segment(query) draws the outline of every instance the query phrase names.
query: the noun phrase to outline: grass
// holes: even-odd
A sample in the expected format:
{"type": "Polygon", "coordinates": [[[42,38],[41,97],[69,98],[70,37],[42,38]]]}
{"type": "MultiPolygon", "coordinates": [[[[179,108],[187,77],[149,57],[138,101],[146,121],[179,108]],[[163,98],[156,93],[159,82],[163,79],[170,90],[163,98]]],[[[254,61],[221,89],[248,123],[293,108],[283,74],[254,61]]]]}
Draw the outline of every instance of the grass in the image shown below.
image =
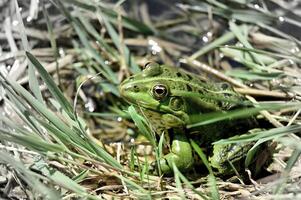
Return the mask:
{"type": "MultiPolygon", "coordinates": [[[[0,72],[0,92],[2,100],[3,115],[0,116],[0,162],[16,177],[16,181],[23,189],[22,197],[39,198],[42,194],[46,199],[73,198],[102,199],[113,198],[136,198],[149,199],[163,197],[179,199],[192,198],[201,199],[240,198],[246,197],[251,198],[272,199],[277,195],[289,197],[300,192],[300,188],[294,186],[300,182],[299,162],[300,150],[300,80],[300,35],[292,35],[281,28],[282,23],[299,30],[301,17],[296,11],[295,18],[275,14],[270,8],[272,4],[280,13],[285,11],[279,2],[262,1],[259,5],[252,1],[230,1],[226,4],[222,1],[188,1],[184,3],[170,4],[158,1],[151,4],[128,1],[109,2],[68,0],[60,1],[41,2],[38,7],[30,8],[41,14],[33,21],[26,21],[28,3],[14,0],[12,6],[6,5],[15,16],[17,29],[13,24],[13,20],[7,17],[4,25],[12,28],[6,28],[0,61],[6,68],[0,72]],[[253,185],[233,182],[215,177],[204,151],[192,140],[191,145],[207,168],[209,175],[204,177],[194,177],[181,173],[174,164],[174,176],[171,178],[153,175],[151,163],[163,155],[165,142],[164,134],[158,140],[147,120],[121,98],[118,89],[119,83],[126,77],[139,72],[144,64],[150,60],[180,66],[188,66],[191,71],[221,81],[226,81],[248,99],[253,101],[233,102],[239,104],[246,104],[250,107],[227,112],[217,112],[193,116],[193,124],[187,124],[188,129],[198,127],[225,120],[234,120],[251,116],[255,116],[269,122],[271,127],[239,137],[217,141],[216,144],[241,143],[251,141],[257,142],[253,148],[266,141],[277,141],[277,151],[270,171],[280,174],[280,180],[273,179],[265,183],[252,181],[253,185]],[[162,7],[161,14],[155,13],[152,6],[162,7]],[[16,73],[9,72],[9,64],[16,73]],[[48,69],[50,65],[55,66],[53,71],[48,69]],[[46,37],[40,31],[48,33],[46,37]]],[[[17,195],[12,191],[8,191],[3,195],[12,196],[17,195]]],[[[195,98],[201,94],[193,94],[195,98]]]]}

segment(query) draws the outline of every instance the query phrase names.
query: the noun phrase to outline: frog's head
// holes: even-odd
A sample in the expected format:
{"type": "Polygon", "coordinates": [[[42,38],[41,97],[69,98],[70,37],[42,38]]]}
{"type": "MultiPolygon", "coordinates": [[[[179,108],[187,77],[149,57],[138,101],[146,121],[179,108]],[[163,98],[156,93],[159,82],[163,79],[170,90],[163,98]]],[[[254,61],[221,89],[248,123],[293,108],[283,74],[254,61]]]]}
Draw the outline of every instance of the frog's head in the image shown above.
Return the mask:
{"type": "Polygon", "coordinates": [[[145,67],[143,71],[130,77],[122,82],[120,86],[120,93],[123,98],[130,103],[145,110],[149,110],[166,116],[171,116],[181,121],[186,122],[188,118],[187,111],[187,106],[185,101],[182,97],[178,95],[174,95],[174,90],[179,88],[180,86],[177,80],[173,76],[176,72],[175,73],[176,68],[163,65],[160,65],[156,63],[148,63],[145,67]]]}
{"type": "Polygon", "coordinates": [[[143,71],[126,79],[120,86],[120,95],[130,103],[147,111],[152,111],[152,116],[156,115],[165,118],[171,119],[173,126],[178,120],[186,124],[190,122],[194,114],[209,112],[220,110],[228,110],[239,104],[235,103],[241,101],[241,96],[233,90],[233,89],[229,84],[223,83],[216,83],[208,80],[203,77],[195,75],[177,68],[164,65],[160,65],[156,63],[148,63],[143,71]]]}

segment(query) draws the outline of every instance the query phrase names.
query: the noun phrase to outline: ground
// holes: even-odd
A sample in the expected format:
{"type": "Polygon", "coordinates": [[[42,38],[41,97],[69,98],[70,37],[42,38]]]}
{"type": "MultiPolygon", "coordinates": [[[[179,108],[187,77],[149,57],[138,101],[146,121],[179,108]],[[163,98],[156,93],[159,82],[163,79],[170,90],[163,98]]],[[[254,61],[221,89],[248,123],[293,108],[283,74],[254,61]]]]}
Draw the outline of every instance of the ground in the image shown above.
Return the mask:
{"type": "MultiPolygon", "coordinates": [[[[236,1],[173,1],[173,3],[157,1],[98,1],[58,0],[48,1],[26,0],[1,0],[0,5],[0,134],[0,197],[4,199],[69,199],[80,197],[97,199],[128,198],[138,198],[229,199],[301,199],[300,192],[300,115],[301,84],[300,23],[301,17],[299,1],[236,1]],[[138,133],[148,130],[146,125],[137,123],[140,118],[127,112],[129,105],[119,96],[118,85],[125,78],[140,71],[149,60],[183,68],[200,76],[223,82],[227,82],[238,92],[255,104],[269,103],[265,108],[254,115],[269,124],[261,135],[256,135],[256,140],[271,140],[277,144],[277,151],[266,175],[258,179],[253,179],[247,184],[234,177],[225,181],[211,174],[188,179],[178,171],[171,177],[148,175],[148,162],[154,159],[158,149],[138,133]]],[[[242,110],[236,117],[241,117],[249,113],[242,110]]]]}

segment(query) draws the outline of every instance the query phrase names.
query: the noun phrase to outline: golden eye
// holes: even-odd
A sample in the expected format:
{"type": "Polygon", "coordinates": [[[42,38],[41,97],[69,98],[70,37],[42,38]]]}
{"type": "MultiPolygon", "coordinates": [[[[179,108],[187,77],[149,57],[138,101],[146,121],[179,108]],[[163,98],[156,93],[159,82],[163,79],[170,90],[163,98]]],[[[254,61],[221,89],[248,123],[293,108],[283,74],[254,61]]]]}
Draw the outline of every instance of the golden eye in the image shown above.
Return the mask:
{"type": "Polygon", "coordinates": [[[168,95],[168,90],[166,86],[162,84],[158,84],[154,86],[152,90],[152,94],[155,99],[160,100],[161,100],[168,95]]]}

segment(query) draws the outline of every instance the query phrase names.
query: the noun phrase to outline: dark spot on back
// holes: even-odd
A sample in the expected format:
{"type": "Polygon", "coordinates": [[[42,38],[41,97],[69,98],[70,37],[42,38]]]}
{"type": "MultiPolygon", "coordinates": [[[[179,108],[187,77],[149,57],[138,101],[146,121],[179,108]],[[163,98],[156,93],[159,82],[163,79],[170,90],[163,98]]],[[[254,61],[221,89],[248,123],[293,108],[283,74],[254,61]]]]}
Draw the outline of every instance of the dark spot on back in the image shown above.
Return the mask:
{"type": "Polygon", "coordinates": [[[206,83],[209,82],[205,79],[201,77],[198,77],[198,81],[203,82],[201,83],[206,83]]]}
{"type": "Polygon", "coordinates": [[[177,77],[182,77],[182,74],[179,72],[176,73],[177,77]]]}
{"type": "Polygon", "coordinates": [[[190,85],[188,83],[186,86],[188,91],[192,91],[192,89],[190,85]]]}
{"type": "Polygon", "coordinates": [[[218,107],[223,107],[223,105],[222,101],[218,101],[217,103],[218,107]]]}
{"type": "Polygon", "coordinates": [[[189,74],[187,74],[188,80],[192,80],[194,78],[189,74]]]}

